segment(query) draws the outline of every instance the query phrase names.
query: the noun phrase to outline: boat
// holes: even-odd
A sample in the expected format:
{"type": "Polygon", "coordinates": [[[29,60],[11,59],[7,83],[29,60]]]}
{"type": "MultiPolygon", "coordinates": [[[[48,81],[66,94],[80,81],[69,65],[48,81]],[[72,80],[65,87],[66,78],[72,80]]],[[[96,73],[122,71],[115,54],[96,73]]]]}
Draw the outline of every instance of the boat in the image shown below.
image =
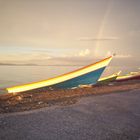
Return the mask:
{"type": "Polygon", "coordinates": [[[30,91],[37,90],[43,90],[52,89],[50,90],[59,89],[69,89],[77,87],[80,85],[96,84],[97,82],[104,70],[110,62],[111,61],[113,56],[108,57],[98,62],[89,65],[74,71],[58,76],[50,79],[37,82],[21,85],[8,88],[7,89],[8,93],[14,93],[30,91]]]}
{"type": "Polygon", "coordinates": [[[100,78],[97,83],[98,84],[105,84],[115,81],[120,74],[122,72],[120,71],[116,73],[106,77],[100,78]]]}
{"type": "Polygon", "coordinates": [[[116,80],[118,82],[120,82],[132,80],[140,80],[140,72],[130,72],[130,73],[122,76],[118,76],[116,80]]]}

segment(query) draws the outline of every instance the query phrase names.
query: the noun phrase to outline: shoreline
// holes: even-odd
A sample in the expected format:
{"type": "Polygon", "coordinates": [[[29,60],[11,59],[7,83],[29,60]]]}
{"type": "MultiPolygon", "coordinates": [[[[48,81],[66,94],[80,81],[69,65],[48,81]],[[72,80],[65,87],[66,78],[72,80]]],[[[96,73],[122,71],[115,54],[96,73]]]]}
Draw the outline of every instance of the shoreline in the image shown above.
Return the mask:
{"type": "Polygon", "coordinates": [[[38,109],[46,107],[48,107],[56,105],[61,106],[65,106],[74,104],[80,100],[80,98],[86,97],[89,96],[94,96],[113,93],[128,91],[136,89],[140,89],[140,80],[132,80],[134,81],[120,82],[115,82],[104,85],[96,85],[92,87],[85,88],[81,88],[65,90],[61,90],[33,92],[27,93],[10,94],[1,94],[0,97],[0,114],[11,113],[16,112],[20,112],[38,109]]]}

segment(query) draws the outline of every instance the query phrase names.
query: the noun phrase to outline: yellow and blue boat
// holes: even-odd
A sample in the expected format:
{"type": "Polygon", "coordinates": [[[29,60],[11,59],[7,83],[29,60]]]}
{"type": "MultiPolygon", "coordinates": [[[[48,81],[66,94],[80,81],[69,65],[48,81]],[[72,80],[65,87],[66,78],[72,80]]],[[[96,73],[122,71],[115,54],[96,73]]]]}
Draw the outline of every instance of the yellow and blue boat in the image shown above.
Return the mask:
{"type": "Polygon", "coordinates": [[[107,58],[98,62],[87,66],[69,73],[46,80],[41,81],[27,84],[23,85],[16,86],[8,88],[7,89],[8,93],[13,93],[24,92],[28,91],[46,89],[44,90],[51,89],[68,89],[72,88],[77,87],[80,85],[87,85],[92,84],[92,85],[97,83],[98,80],[106,67],[112,59],[112,56],[111,56],[107,58]]]}

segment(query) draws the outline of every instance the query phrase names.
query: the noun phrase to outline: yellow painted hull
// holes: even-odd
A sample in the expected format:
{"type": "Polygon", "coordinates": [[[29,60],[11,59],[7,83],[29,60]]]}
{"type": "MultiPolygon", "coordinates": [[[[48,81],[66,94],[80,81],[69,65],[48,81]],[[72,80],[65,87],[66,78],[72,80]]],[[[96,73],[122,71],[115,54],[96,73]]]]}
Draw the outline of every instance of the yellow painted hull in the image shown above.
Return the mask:
{"type": "Polygon", "coordinates": [[[71,88],[75,86],[75,87],[83,83],[84,84],[90,84],[91,82],[91,78],[94,77],[95,77],[93,84],[95,84],[102,73],[105,67],[108,65],[112,58],[112,56],[111,56],[107,58],[98,62],[87,66],[82,68],[66,74],[53,78],[46,80],[41,81],[28,84],[7,88],[9,94],[10,93],[14,93],[27,91],[37,89],[50,87],[65,88],[71,88]]]}
{"type": "Polygon", "coordinates": [[[140,72],[132,72],[129,74],[125,74],[127,75],[117,77],[117,79],[116,79],[118,82],[132,80],[139,80],[140,78],[140,72]]]}
{"type": "Polygon", "coordinates": [[[119,71],[119,72],[109,76],[102,78],[99,79],[97,83],[98,84],[103,84],[111,82],[116,80],[119,75],[120,75],[121,71],[119,71]]]}

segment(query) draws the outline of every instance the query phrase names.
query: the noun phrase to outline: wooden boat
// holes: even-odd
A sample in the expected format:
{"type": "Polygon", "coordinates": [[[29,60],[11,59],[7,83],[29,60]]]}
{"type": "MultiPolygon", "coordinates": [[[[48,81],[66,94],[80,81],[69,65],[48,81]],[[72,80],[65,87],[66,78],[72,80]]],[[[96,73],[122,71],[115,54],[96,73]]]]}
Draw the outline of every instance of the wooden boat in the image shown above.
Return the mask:
{"type": "Polygon", "coordinates": [[[107,84],[107,83],[115,81],[120,74],[121,72],[120,70],[119,72],[109,76],[102,78],[99,79],[97,83],[98,84],[107,84]]]}
{"type": "Polygon", "coordinates": [[[132,80],[140,80],[140,72],[130,72],[130,73],[123,76],[118,76],[116,80],[118,82],[120,82],[132,80]]]}
{"type": "Polygon", "coordinates": [[[112,59],[112,56],[111,56],[107,58],[98,62],[87,66],[69,73],[53,78],[46,80],[41,81],[27,84],[18,86],[14,86],[14,87],[7,88],[8,93],[12,93],[23,92],[28,91],[46,89],[44,90],[51,89],[65,89],[77,87],[80,85],[96,84],[102,73],[106,67],[112,59]]]}

